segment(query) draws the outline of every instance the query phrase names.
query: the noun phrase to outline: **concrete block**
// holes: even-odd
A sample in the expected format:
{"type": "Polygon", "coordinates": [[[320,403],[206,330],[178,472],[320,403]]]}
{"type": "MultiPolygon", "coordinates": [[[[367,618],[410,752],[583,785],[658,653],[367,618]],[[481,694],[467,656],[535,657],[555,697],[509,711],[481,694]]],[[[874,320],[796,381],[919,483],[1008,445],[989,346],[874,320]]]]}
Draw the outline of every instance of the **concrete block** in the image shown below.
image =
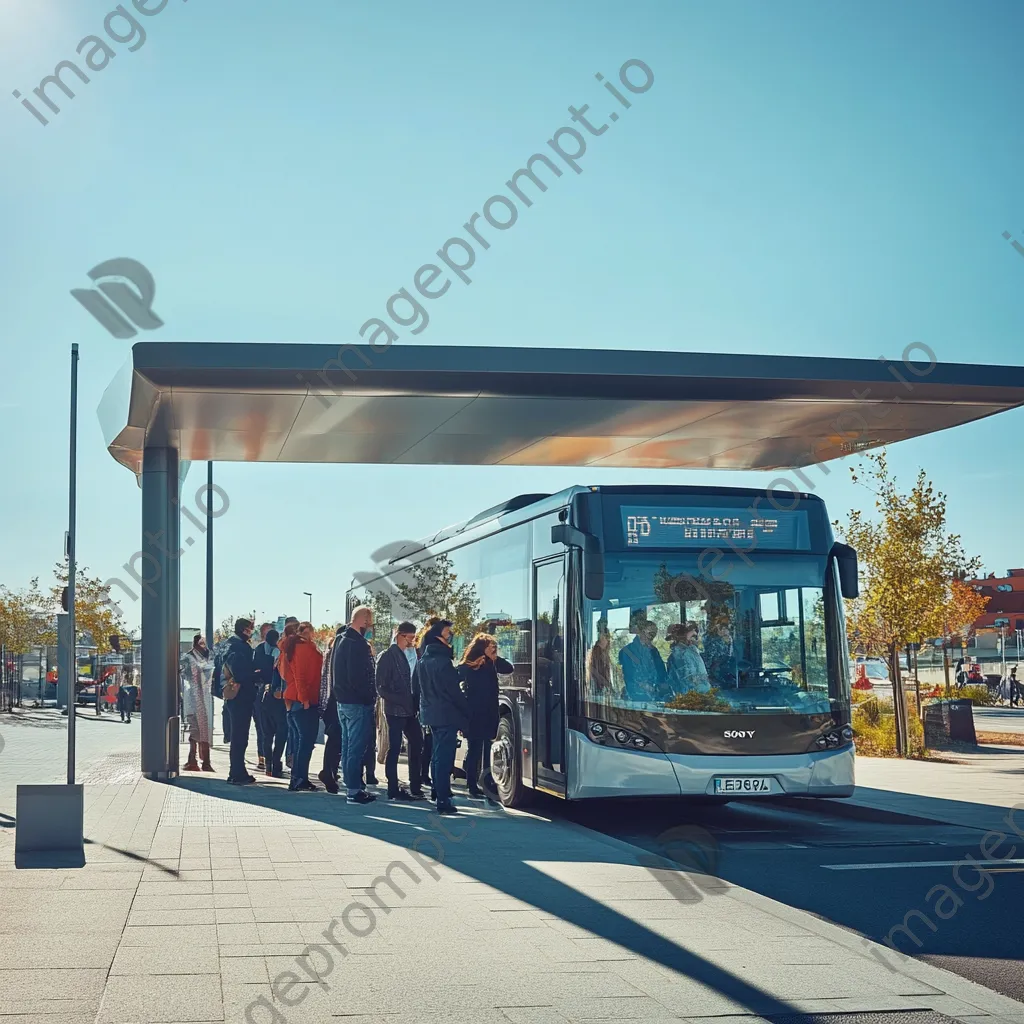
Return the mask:
{"type": "Polygon", "coordinates": [[[40,867],[81,867],[85,864],[83,824],[84,820],[84,786],[66,785],[18,785],[17,792],[15,842],[15,864],[17,868],[40,867]]]}

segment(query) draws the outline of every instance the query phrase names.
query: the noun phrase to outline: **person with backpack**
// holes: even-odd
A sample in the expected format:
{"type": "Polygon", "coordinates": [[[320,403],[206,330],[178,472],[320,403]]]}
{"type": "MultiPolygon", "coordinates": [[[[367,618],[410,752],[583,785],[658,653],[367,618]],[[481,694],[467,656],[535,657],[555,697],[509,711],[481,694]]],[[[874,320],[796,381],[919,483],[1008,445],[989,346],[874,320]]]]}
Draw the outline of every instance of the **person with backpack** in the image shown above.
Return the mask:
{"type": "Polygon", "coordinates": [[[241,617],[234,624],[234,634],[230,639],[223,659],[221,684],[225,702],[230,704],[230,767],[227,781],[234,785],[245,785],[255,783],[256,779],[246,769],[245,758],[256,695],[257,676],[253,664],[253,650],[249,642],[254,629],[253,621],[241,617]]]}

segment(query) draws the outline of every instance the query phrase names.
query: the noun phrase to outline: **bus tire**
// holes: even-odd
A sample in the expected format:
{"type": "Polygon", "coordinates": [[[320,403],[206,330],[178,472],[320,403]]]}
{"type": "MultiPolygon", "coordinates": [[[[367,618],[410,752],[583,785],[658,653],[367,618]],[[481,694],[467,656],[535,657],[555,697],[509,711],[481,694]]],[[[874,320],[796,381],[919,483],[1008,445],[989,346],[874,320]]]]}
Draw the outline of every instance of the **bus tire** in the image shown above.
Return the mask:
{"type": "Polygon", "coordinates": [[[491,772],[500,801],[506,807],[522,807],[527,803],[531,794],[522,781],[521,759],[514,721],[510,714],[502,714],[499,719],[497,735],[492,745],[491,772]]]}

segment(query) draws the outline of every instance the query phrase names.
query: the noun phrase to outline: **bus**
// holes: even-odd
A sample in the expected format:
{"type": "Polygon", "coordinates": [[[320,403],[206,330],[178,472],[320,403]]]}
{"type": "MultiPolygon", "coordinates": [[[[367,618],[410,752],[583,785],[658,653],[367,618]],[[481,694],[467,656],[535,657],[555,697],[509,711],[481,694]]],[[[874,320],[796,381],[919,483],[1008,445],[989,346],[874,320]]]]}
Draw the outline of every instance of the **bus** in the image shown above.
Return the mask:
{"type": "Polygon", "coordinates": [[[375,637],[386,644],[398,616],[422,621],[432,609],[453,620],[457,658],[476,632],[491,633],[514,672],[501,678],[499,729],[491,747],[491,770],[502,803],[515,808],[537,791],[568,800],[619,797],[687,797],[712,802],[779,797],[849,797],[855,788],[849,653],[842,598],[857,597],[857,559],[853,548],[834,541],[824,502],[812,494],[685,486],[575,486],[555,494],[523,494],[420,542],[391,545],[376,572],[356,576],[347,596],[347,609],[366,603],[375,610],[375,637]]]}

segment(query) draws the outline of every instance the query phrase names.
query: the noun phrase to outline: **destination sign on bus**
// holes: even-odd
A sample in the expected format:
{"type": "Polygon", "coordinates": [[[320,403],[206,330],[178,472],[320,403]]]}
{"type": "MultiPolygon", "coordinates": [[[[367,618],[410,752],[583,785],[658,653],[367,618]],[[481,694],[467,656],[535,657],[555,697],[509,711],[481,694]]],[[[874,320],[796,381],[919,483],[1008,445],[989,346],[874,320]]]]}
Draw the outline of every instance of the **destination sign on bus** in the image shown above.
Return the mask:
{"type": "Polygon", "coordinates": [[[772,550],[803,551],[810,550],[810,543],[807,512],[803,510],[781,511],[774,510],[709,507],[622,507],[622,522],[627,548],[735,548],[741,550],[772,550]]]}

